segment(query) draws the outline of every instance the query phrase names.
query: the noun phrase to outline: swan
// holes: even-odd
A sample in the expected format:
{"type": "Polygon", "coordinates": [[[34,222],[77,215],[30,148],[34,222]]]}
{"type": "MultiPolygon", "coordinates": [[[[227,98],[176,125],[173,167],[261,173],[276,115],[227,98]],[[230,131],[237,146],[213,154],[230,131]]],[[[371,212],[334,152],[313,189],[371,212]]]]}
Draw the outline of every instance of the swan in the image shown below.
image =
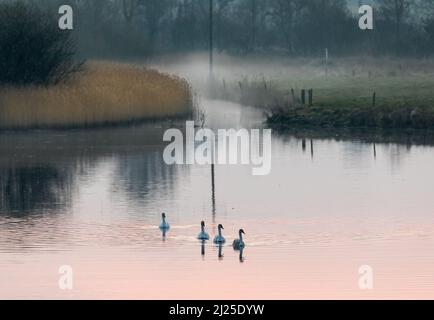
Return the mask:
{"type": "Polygon", "coordinates": [[[162,230],[166,230],[166,231],[170,229],[170,226],[168,222],[167,224],[166,218],[166,214],[164,213],[162,213],[162,221],[159,227],[162,230]]]}
{"type": "Polygon", "coordinates": [[[205,223],[203,220],[201,223],[201,231],[198,236],[198,239],[201,240],[209,240],[210,238],[208,233],[206,232],[205,231],[205,223]]]}
{"type": "Polygon", "coordinates": [[[222,235],[222,230],[224,230],[223,226],[220,224],[219,223],[218,230],[218,234],[214,239],[214,243],[217,244],[224,244],[226,241],[224,237],[222,235]]]}
{"type": "Polygon", "coordinates": [[[239,232],[239,239],[234,240],[233,244],[233,248],[236,250],[240,250],[244,248],[245,246],[245,244],[243,240],[243,234],[245,234],[244,230],[242,229],[240,229],[239,232]]]}

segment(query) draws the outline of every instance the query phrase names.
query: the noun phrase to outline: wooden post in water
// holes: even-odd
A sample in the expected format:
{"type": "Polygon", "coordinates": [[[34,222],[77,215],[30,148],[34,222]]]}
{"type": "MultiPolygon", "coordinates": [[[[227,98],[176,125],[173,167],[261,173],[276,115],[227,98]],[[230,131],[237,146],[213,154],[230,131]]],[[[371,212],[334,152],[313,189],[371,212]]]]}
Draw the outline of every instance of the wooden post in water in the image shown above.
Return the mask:
{"type": "Polygon", "coordinates": [[[374,159],[378,158],[377,157],[376,143],[374,141],[373,147],[374,155],[374,159]]]}
{"type": "Polygon", "coordinates": [[[306,152],[306,139],[303,138],[302,141],[302,149],[303,153],[306,152]]]}
{"type": "Polygon", "coordinates": [[[295,92],[293,88],[291,88],[291,92],[292,102],[295,103],[296,103],[295,92]]]}
{"type": "Polygon", "coordinates": [[[313,106],[313,89],[309,89],[308,94],[308,98],[309,106],[313,106]]]}
{"type": "Polygon", "coordinates": [[[372,99],[372,106],[375,107],[376,107],[376,92],[374,91],[372,99]]]}
{"type": "Polygon", "coordinates": [[[305,105],[306,103],[306,91],[307,90],[303,89],[301,91],[301,101],[302,105],[305,105]]]}

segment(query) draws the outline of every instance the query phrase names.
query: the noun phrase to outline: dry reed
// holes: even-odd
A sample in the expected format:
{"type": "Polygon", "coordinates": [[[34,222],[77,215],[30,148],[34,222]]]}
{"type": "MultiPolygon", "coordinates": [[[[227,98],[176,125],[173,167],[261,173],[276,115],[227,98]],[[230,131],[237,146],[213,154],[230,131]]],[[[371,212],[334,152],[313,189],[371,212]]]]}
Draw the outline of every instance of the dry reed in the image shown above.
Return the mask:
{"type": "Polygon", "coordinates": [[[104,62],[91,62],[85,66],[85,70],[73,79],[61,85],[49,87],[0,88],[0,128],[21,128],[70,127],[82,127],[103,125],[180,116],[187,113],[191,112],[192,102],[190,86],[185,80],[150,70],[137,66],[104,62]]]}

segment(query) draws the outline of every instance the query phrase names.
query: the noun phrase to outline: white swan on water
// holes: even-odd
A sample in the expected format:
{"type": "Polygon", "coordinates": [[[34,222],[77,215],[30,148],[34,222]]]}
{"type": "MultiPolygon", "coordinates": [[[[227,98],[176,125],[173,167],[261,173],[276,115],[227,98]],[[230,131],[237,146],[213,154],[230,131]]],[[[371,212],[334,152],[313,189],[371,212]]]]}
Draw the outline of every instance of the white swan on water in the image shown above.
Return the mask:
{"type": "Polygon", "coordinates": [[[203,220],[201,223],[201,231],[198,236],[198,239],[201,240],[209,240],[210,238],[209,234],[205,231],[205,223],[203,220]]]}
{"type": "Polygon", "coordinates": [[[243,236],[245,233],[243,229],[240,229],[239,232],[239,239],[234,240],[233,244],[233,248],[236,250],[240,250],[244,248],[245,248],[245,244],[243,238],[243,236]]]}
{"type": "Polygon", "coordinates": [[[170,229],[170,225],[169,224],[166,220],[166,214],[164,213],[162,213],[162,221],[159,227],[161,230],[165,230],[166,231],[170,229]]]}
{"type": "Polygon", "coordinates": [[[222,230],[224,230],[223,226],[220,224],[219,223],[218,230],[218,234],[214,239],[214,243],[217,244],[223,244],[227,241],[226,240],[222,235],[222,230]]]}

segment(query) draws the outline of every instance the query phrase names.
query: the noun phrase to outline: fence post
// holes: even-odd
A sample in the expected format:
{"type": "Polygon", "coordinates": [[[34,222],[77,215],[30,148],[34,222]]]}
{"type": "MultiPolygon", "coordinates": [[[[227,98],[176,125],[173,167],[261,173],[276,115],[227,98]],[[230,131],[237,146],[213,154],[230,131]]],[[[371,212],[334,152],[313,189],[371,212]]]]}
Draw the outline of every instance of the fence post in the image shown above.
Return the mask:
{"type": "Polygon", "coordinates": [[[309,102],[309,106],[313,106],[313,89],[310,89],[308,92],[309,102]]]}
{"type": "Polygon", "coordinates": [[[307,90],[303,89],[301,91],[301,101],[302,105],[305,105],[306,103],[306,91],[307,90]]]}

